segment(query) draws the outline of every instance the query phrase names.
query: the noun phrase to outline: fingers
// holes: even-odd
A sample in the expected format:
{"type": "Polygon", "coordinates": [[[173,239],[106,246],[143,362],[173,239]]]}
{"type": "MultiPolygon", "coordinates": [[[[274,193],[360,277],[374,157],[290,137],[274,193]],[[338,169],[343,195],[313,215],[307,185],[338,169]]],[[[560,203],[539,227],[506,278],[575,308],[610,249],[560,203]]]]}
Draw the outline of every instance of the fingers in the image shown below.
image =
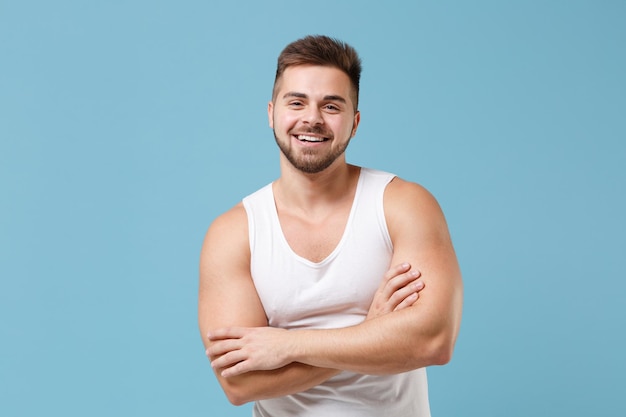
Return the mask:
{"type": "Polygon", "coordinates": [[[244,361],[246,361],[247,356],[243,348],[245,345],[241,339],[218,339],[227,333],[220,331],[210,333],[209,338],[214,341],[205,352],[210,361],[213,369],[224,377],[234,376],[246,372],[244,361]]]}
{"type": "Polygon", "coordinates": [[[209,332],[207,336],[210,341],[214,341],[226,339],[234,339],[244,337],[251,330],[247,328],[237,327],[226,327],[224,328],[216,329],[209,332]]]}
{"type": "Polygon", "coordinates": [[[382,289],[381,291],[384,297],[389,300],[399,302],[407,296],[413,291],[418,292],[423,288],[423,282],[420,286],[416,282],[422,274],[417,270],[408,270],[412,267],[407,263],[403,263],[389,270],[382,284],[382,289]],[[407,295],[406,290],[412,290],[407,295]],[[396,292],[400,291],[399,295],[396,296],[396,292]],[[400,300],[396,299],[401,296],[400,300]]]}
{"type": "Polygon", "coordinates": [[[212,359],[225,355],[226,353],[240,349],[244,344],[243,339],[251,330],[247,328],[233,327],[214,329],[207,334],[207,338],[211,343],[205,352],[206,356],[212,359]]]}
{"type": "Polygon", "coordinates": [[[402,263],[392,267],[385,273],[383,282],[386,282],[399,275],[408,272],[412,266],[408,263],[404,262],[405,263],[402,263]]]}
{"type": "Polygon", "coordinates": [[[371,304],[366,319],[370,319],[411,306],[417,301],[419,292],[425,287],[424,282],[420,279],[421,273],[417,270],[411,270],[411,265],[405,262],[391,267],[385,274],[371,304]]]}
{"type": "Polygon", "coordinates": [[[240,349],[243,345],[239,339],[230,339],[212,343],[206,350],[206,355],[211,359],[227,354],[229,352],[234,351],[240,349]]]}
{"type": "Polygon", "coordinates": [[[419,292],[424,288],[424,282],[420,279],[416,279],[408,283],[408,284],[401,287],[394,291],[389,300],[389,303],[394,306],[393,311],[397,311],[403,308],[409,307],[414,304],[417,300],[419,296],[419,292]]]}
{"type": "Polygon", "coordinates": [[[221,373],[222,377],[227,378],[239,375],[250,371],[249,367],[246,366],[247,362],[246,361],[242,361],[224,370],[221,373]]]}
{"type": "Polygon", "coordinates": [[[215,369],[220,369],[223,371],[220,373],[224,374],[225,370],[231,368],[235,366],[246,359],[245,353],[240,350],[235,350],[226,353],[219,357],[211,361],[211,366],[215,369]]]}
{"type": "Polygon", "coordinates": [[[393,311],[398,311],[411,306],[416,302],[419,297],[419,293],[413,292],[415,293],[412,293],[404,299],[395,307],[393,311]]]}

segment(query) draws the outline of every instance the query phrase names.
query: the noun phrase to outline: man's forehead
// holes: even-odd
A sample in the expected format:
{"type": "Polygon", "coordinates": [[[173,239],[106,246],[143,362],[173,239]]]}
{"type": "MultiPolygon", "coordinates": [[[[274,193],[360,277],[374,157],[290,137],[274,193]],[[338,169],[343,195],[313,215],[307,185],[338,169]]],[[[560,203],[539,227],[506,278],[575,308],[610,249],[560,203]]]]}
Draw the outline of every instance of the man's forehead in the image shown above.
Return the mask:
{"type": "Polygon", "coordinates": [[[322,65],[304,64],[298,65],[293,65],[286,68],[283,73],[282,78],[291,78],[304,75],[308,73],[325,74],[336,77],[345,79],[345,80],[349,81],[349,77],[345,72],[338,68],[333,66],[322,65]]]}
{"type": "Polygon", "coordinates": [[[334,95],[338,96],[349,95],[352,89],[352,85],[348,76],[341,70],[337,68],[328,66],[299,65],[286,68],[282,75],[276,82],[276,92],[281,96],[287,92],[307,93],[307,91],[313,91],[325,95],[334,95]]]}

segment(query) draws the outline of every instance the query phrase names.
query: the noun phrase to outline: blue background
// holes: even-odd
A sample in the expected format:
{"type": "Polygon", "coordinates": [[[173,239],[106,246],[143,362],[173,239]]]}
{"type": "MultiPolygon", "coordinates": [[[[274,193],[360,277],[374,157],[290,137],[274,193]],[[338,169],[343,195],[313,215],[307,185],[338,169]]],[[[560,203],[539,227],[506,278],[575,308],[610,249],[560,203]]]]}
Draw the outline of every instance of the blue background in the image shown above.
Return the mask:
{"type": "Polygon", "coordinates": [[[226,401],[205,358],[196,323],[197,267],[200,247],[208,224],[219,214],[278,175],[278,153],[265,117],[278,53],[289,42],[307,34],[325,33],[354,44],[364,60],[361,101],[362,123],[347,155],[350,162],[390,171],[426,186],[439,200],[447,217],[464,275],[466,296],[463,325],[452,363],[429,370],[433,416],[624,416],[625,363],[626,153],[626,3],[619,1],[459,1],[353,2],[53,1],[0,1],[0,414],[4,416],[249,416],[251,406],[233,407],[226,401]]]}

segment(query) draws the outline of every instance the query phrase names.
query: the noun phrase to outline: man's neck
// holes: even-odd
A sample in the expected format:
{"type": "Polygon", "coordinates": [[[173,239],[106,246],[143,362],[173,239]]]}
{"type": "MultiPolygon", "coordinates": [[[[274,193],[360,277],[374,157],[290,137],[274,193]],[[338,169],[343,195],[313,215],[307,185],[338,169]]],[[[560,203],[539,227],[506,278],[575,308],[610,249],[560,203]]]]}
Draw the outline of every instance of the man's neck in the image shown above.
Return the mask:
{"type": "Polygon", "coordinates": [[[299,171],[289,164],[281,164],[281,177],[274,184],[274,193],[278,204],[285,208],[309,213],[313,215],[318,212],[323,212],[342,202],[347,198],[352,199],[360,171],[359,167],[342,162],[332,165],[323,171],[315,174],[309,174],[299,171]]]}

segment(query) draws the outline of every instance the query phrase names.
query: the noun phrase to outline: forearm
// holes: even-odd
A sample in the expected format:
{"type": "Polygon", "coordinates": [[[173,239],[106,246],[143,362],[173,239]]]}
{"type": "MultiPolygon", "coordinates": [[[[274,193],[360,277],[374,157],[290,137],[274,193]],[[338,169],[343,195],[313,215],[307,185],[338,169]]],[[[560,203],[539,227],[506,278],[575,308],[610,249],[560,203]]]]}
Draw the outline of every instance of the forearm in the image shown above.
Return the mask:
{"type": "Polygon", "coordinates": [[[341,372],[335,369],[322,368],[300,363],[292,363],[281,368],[268,371],[253,371],[244,374],[226,378],[221,376],[219,370],[215,369],[219,381],[230,402],[237,406],[245,403],[258,400],[278,397],[301,392],[318,385],[341,372]]]}
{"type": "Polygon", "coordinates": [[[414,315],[413,307],[406,310],[400,311],[351,327],[339,329],[294,331],[292,335],[295,348],[291,360],[315,366],[334,368],[365,374],[390,374],[403,372],[427,366],[447,363],[451,356],[456,334],[453,323],[439,322],[427,322],[419,323],[420,319],[414,315]]]}

